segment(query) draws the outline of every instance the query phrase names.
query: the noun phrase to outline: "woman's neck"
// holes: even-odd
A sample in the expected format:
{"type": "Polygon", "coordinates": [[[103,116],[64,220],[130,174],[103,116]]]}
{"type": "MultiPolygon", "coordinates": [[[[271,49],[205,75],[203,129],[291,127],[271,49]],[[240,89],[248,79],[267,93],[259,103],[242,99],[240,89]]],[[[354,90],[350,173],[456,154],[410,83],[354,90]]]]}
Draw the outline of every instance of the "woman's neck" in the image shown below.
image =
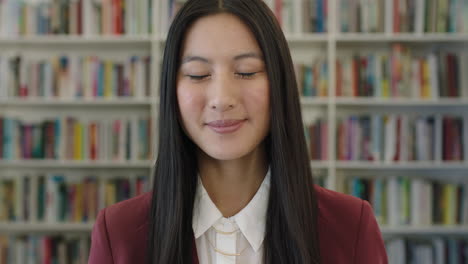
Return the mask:
{"type": "Polygon", "coordinates": [[[265,151],[263,147],[259,147],[251,153],[239,159],[226,161],[213,159],[201,151],[199,151],[198,160],[199,173],[204,187],[212,200],[224,217],[230,217],[236,214],[246,206],[254,196],[263,181],[268,169],[268,164],[265,151]]]}

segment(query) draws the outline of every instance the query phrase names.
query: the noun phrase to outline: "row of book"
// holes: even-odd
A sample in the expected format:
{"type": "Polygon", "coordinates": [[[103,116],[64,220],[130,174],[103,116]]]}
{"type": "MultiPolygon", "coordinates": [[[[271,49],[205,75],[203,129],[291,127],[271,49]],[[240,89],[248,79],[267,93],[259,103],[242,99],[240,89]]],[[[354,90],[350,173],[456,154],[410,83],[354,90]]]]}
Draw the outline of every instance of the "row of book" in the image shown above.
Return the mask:
{"type": "Polygon", "coordinates": [[[107,98],[124,97],[143,98],[151,96],[150,74],[151,70],[151,56],[123,56],[116,58],[112,58],[95,55],[65,55],[48,57],[31,54],[0,56],[0,98],[10,97],[33,98],[107,98]]]}
{"type": "Polygon", "coordinates": [[[399,97],[425,99],[437,99],[441,97],[468,97],[468,77],[465,73],[468,69],[468,55],[464,52],[456,52],[436,51],[423,56],[413,54],[409,48],[395,43],[389,53],[347,54],[339,57],[336,62],[336,96],[354,97],[358,96],[384,98],[394,98],[399,97]]]}
{"type": "Polygon", "coordinates": [[[398,33],[464,33],[468,32],[468,2],[464,0],[455,1],[449,0],[338,0],[337,6],[339,18],[338,29],[341,32],[354,32],[373,33],[377,32],[398,33]]]}
{"type": "Polygon", "coordinates": [[[152,130],[152,121],[150,117],[136,115],[132,116],[94,118],[90,117],[62,116],[35,121],[30,121],[8,116],[0,116],[0,159],[9,160],[34,159],[43,159],[89,161],[107,160],[120,161],[150,160],[152,156],[153,135],[152,130]]]}
{"type": "Polygon", "coordinates": [[[309,152],[309,156],[311,160],[328,160],[328,143],[327,145],[328,139],[328,122],[323,119],[317,119],[315,121],[305,125],[304,130],[305,128],[305,137],[309,152]]]}
{"type": "Polygon", "coordinates": [[[438,114],[434,116],[428,116],[420,114],[371,114],[367,115],[354,115],[340,119],[337,125],[337,160],[383,161],[389,163],[394,162],[417,161],[461,161],[465,159],[468,148],[466,143],[468,139],[468,121],[467,117],[438,114]]]}
{"type": "Polygon", "coordinates": [[[326,58],[318,58],[313,61],[311,65],[300,63],[294,64],[299,94],[303,96],[314,97],[326,97],[328,94],[328,64],[326,58]]]}
{"type": "Polygon", "coordinates": [[[378,178],[352,177],[347,177],[344,187],[347,193],[370,202],[373,208],[376,218],[380,225],[396,226],[401,225],[421,226],[440,225],[468,225],[468,183],[455,183],[432,181],[420,178],[400,177],[378,178]]]}
{"type": "Polygon", "coordinates": [[[264,0],[268,5],[275,15],[284,32],[287,33],[322,33],[327,32],[328,4],[329,0],[264,0]]]}
{"type": "MultiPolygon", "coordinates": [[[[385,29],[385,0],[376,0],[372,1],[366,0],[361,1],[357,0],[337,0],[337,13],[339,22],[338,23],[338,31],[343,32],[357,32],[368,33],[383,32],[385,29]]],[[[392,0],[386,0],[389,2],[392,0]]]]}
{"type": "Polygon", "coordinates": [[[446,237],[433,237],[431,238],[413,238],[409,239],[403,238],[395,238],[385,241],[389,264],[464,264],[468,263],[468,241],[466,238],[446,237]]]}
{"type": "MultiPolygon", "coordinates": [[[[264,0],[276,17],[280,25],[285,33],[309,33],[313,32],[318,33],[323,33],[327,31],[328,4],[329,0],[264,0]]],[[[163,0],[163,10],[167,10],[167,18],[163,18],[162,25],[162,31],[166,32],[168,29],[171,22],[186,0],[163,0]]]]}
{"type": "Polygon", "coordinates": [[[0,236],[0,264],[7,264],[39,263],[43,264],[87,264],[91,241],[89,235],[5,235],[0,236]]]}
{"type": "Polygon", "coordinates": [[[100,34],[111,35],[134,34],[142,34],[146,35],[152,33],[152,0],[143,0],[139,1],[125,0],[50,0],[46,1],[4,0],[0,2],[0,36],[11,36],[50,35],[54,34],[69,35],[96,35],[100,34]]]}
{"type": "Polygon", "coordinates": [[[84,10],[89,12],[89,21],[85,21],[86,33],[93,35],[100,34],[108,35],[112,34],[116,35],[127,34],[134,34],[147,35],[153,33],[152,26],[153,23],[152,18],[153,0],[141,0],[137,1],[127,0],[95,0],[91,2],[91,6],[89,10],[84,10]]]}
{"type": "Polygon", "coordinates": [[[149,190],[149,177],[143,174],[135,173],[111,175],[107,172],[98,175],[94,173],[78,174],[53,172],[49,173],[3,173],[0,178],[0,222],[40,223],[75,222],[94,222],[100,209],[141,194],[149,190]]]}

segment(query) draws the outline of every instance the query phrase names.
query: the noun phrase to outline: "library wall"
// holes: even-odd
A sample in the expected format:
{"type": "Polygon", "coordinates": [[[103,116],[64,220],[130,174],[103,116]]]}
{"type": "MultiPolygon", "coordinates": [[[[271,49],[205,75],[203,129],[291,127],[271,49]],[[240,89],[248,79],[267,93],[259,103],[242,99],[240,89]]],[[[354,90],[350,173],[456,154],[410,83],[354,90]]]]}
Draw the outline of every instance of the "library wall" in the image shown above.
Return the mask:
{"type": "MultiPolygon", "coordinates": [[[[468,263],[468,54],[468,0],[264,0],[278,19],[286,36],[294,63],[304,122],[304,132],[312,170],[316,184],[367,200],[371,204],[385,240],[390,263],[468,263]]],[[[157,144],[160,69],[167,31],[174,16],[185,1],[177,0],[65,0],[34,1],[2,0],[0,7],[0,264],[31,263],[87,263],[92,225],[99,210],[107,206],[149,191],[157,144]]]]}

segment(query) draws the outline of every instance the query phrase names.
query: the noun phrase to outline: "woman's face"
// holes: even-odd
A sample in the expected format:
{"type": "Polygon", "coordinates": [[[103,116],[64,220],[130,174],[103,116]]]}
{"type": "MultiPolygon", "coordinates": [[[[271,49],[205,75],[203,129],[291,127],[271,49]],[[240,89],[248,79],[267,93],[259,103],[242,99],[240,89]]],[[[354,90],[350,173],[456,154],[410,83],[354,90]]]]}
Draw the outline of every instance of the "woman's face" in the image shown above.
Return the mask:
{"type": "Polygon", "coordinates": [[[200,149],[212,158],[219,160],[230,160],[240,158],[254,151],[268,134],[270,121],[269,110],[269,84],[262,52],[249,28],[237,17],[226,13],[222,13],[201,18],[191,25],[186,34],[181,53],[181,65],[178,70],[177,83],[177,98],[184,130],[200,149]]]}

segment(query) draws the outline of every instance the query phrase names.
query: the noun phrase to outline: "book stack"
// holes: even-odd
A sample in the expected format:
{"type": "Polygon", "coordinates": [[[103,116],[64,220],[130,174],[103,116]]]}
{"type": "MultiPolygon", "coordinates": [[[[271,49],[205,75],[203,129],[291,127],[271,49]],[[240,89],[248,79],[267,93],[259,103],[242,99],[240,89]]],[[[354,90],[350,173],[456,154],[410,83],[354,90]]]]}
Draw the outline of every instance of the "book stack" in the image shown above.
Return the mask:
{"type": "Polygon", "coordinates": [[[380,52],[363,54],[346,54],[338,58],[336,62],[336,96],[354,97],[401,98],[430,99],[447,98],[468,98],[468,77],[464,73],[468,71],[468,55],[464,52],[434,51],[425,55],[413,55],[410,49],[400,44],[393,44],[390,53],[380,52]]]}
{"type": "MultiPolygon", "coordinates": [[[[370,33],[383,32],[385,29],[385,0],[337,0],[337,12],[339,19],[338,30],[341,32],[355,32],[370,33]]],[[[391,2],[391,0],[386,1],[391,2]]]]}
{"type": "Polygon", "coordinates": [[[133,1],[129,0],[63,0],[33,1],[4,0],[0,2],[0,35],[5,36],[58,35],[99,35],[148,34],[152,32],[152,23],[151,19],[152,5],[152,0],[133,1]]]}
{"type": "Polygon", "coordinates": [[[338,0],[337,5],[339,19],[338,30],[341,32],[352,32],[373,33],[377,32],[398,33],[468,33],[468,2],[462,0],[458,1],[446,0],[338,0]]]}
{"type": "Polygon", "coordinates": [[[51,236],[37,235],[28,235],[12,236],[2,235],[0,238],[0,263],[5,264],[34,263],[72,263],[83,264],[87,263],[89,249],[90,247],[90,237],[87,235],[55,235],[51,236]]]}
{"type": "Polygon", "coordinates": [[[387,252],[389,259],[389,264],[414,263],[428,263],[441,264],[450,263],[463,264],[468,262],[468,257],[466,253],[468,250],[468,240],[462,238],[444,237],[436,237],[432,238],[414,238],[410,239],[396,238],[386,241],[387,252]]]}
{"type": "Polygon", "coordinates": [[[350,177],[346,179],[345,188],[347,193],[370,202],[372,206],[377,220],[380,225],[397,226],[401,225],[420,226],[443,225],[441,226],[468,225],[468,183],[463,183],[432,181],[421,178],[399,177],[379,178],[350,177]]]}
{"type": "Polygon", "coordinates": [[[326,97],[328,94],[328,67],[327,62],[325,58],[316,58],[311,65],[302,64],[298,63],[295,64],[295,72],[300,96],[313,97],[326,97]]]}
{"type": "Polygon", "coordinates": [[[467,139],[466,126],[468,122],[467,117],[452,115],[443,115],[428,116],[421,114],[389,114],[355,115],[339,119],[337,126],[337,159],[349,161],[382,161],[387,163],[396,162],[419,161],[464,161],[467,149],[467,139]]]}
{"type": "Polygon", "coordinates": [[[31,1],[3,0],[0,4],[0,35],[5,36],[34,35],[66,34],[83,35],[83,0],[67,1],[52,0],[50,1],[31,1]]]}
{"type": "Polygon", "coordinates": [[[324,160],[328,160],[328,148],[327,144],[328,140],[327,141],[328,133],[328,122],[322,119],[318,119],[313,122],[305,125],[305,132],[306,142],[308,147],[310,159],[315,161],[324,160]]]}
{"type": "Polygon", "coordinates": [[[92,0],[89,8],[90,20],[85,26],[88,34],[93,35],[99,34],[110,35],[119,35],[123,34],[138,35],[146,35],[152,33],[152,22],[151,17],[153,5],[153,0],[141,0],[137,1],[127,0],[92,0]]]}
{"type": "MultiPolygon", "coordinates": [[[[270,8],[276,17],[278,22],[285,33],[323,33],[327,32],[328,6],[330,0],[263,0],[270,8]]],[[[162,24],[162,30],[167,31],[170,24],[182,5],[187,1],[185,0],[164,0],[164,5],[168,5],[162,9],[165,10],[167,6],[167,18],[163,19],[162,24]]]]}
{"type": "Polygon", "coordinates": [[[76,55],[44,56],[23,54],[0,56],[0,98],[12,97],[25,98],[81,98],[85,99],[126,97],[143,98],[151,96],[150,85],[151,60],[149,56],[128,56],[106,57],[95,55],[76,55]]]}
{"type": "Polygon", "coordinates": [[[0,159],[9,160],[34,159],[49,159],[60,160],[91,161],[107,160],[111,161],[150,160],[152,156],[152,145],[151,118],[143,116],[111,117],[98,119],[72,116],[64,116],[32,122],[8,116],[0,116],[0,159]]]}
{"type": "Polygon", "coordinates": [[[106,173],[98,175],[94,174],[79,174],[51,172],[49,173],[30,173],[26,174],[16,173],[1,173],[0,178],[0,199],[4,202],[0,203],[0,222],[39,223],[93,223],[100,209],[141,194],[149,190],[149,177],[143,174],[113,175],[106,173]]]}

